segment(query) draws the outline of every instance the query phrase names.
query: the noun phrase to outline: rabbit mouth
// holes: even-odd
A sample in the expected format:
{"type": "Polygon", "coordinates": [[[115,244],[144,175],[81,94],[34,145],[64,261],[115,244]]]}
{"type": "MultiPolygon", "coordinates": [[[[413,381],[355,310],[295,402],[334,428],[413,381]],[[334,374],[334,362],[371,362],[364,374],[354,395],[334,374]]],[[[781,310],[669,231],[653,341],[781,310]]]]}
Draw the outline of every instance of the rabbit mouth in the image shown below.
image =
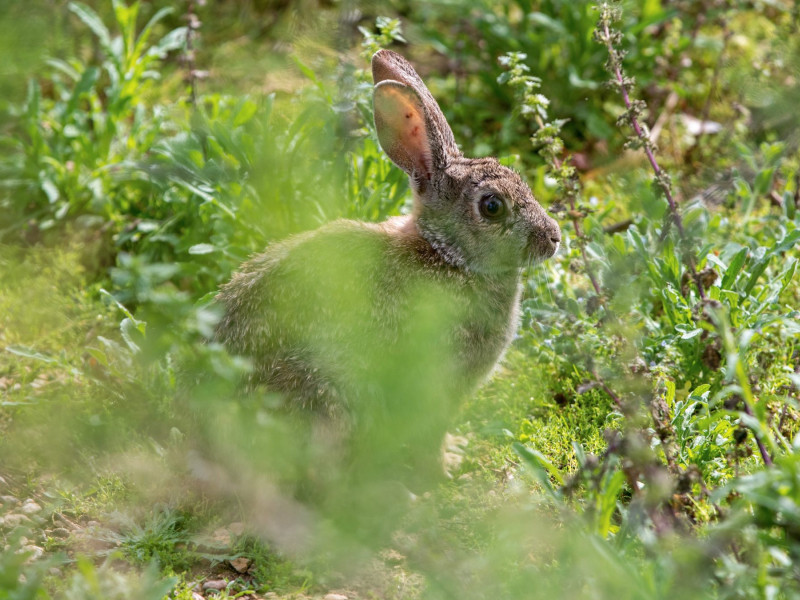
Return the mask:
{"type": "Polygon", "coordinates": [[[560,240],[552,239],[547,239],[540,234],[536,233],[529,236],[524,252],[524,262],[531,261],[535,263],[540,263],[554,256],[557,252],[560,246],[560,240]]]}

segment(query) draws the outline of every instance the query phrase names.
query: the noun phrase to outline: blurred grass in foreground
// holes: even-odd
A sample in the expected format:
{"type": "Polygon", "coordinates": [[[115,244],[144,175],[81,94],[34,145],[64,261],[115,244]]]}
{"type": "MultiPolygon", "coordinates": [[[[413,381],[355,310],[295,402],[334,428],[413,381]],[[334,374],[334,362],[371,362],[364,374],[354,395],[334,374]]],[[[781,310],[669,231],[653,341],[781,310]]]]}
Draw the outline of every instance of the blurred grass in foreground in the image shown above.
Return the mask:
{"type": "MultiPolygon", "coordinates": [[[[371,84],[355,49],[296,64],[292,85],[269,96],[208,93],[193,107],[181,82],[182,10],[163,16],[141,48],[113,40],[135,40],[160,5],[144,3],[139,20],[124,4],[97,6],[102,17],[80,5],[6,4],[1,10],[3,120],[0,246],[0,439],[2,501],[0,597],[139,598],[191,598],[191,581],[224,576],[235,583],[219,595],[341,589],[384,598],[675,598],[795,597],[798,593],[797,329],[798,144],[777,114],[750,128],[746,110],[767,114],[773,101],[741,106],[735,76],[749,69],[780,98],[791,98],[798,38],[790,6],[716,8],[702,20],[693,2],[667,8],[648,1],[629,10],[625,41],[638,40],[631,70],[638,75],[656,65],[640,89],[655,108],[673,91],[683,100],[665,131],[665,155],[692,179],[707,180],[706,168],[730,175],[722,205],[683,202],[684,216],[701,262],[717,276],[707,291],[714,304],[707,312],[684,287],[682,267],[660,205],[634,157],[623,156],[623,169],[588,173],[583,221],[587,246],[610,297],[595,297],[578,262],[579,242],[565,225],[564,253],[528,275],[521,333],[494,380],[453,419],[454,431],[470,439],[455,479],[412,501],[401,484],[409,464],[435,462],[431,448],[397,448],[427,418],[441,380],[423,330],[409,351],[431,354],[431,373],[408,375],[399,363],[385,365],[398,397],[416,400],[370,430],[353,462],[371,467],[345,472],[306,419],[283,416],[278,399],[264,392],[241,398],[236,387],[249,365],[207,342],[218,314],[209,297],[245,257],[272,241],[341,216],[377,221],[406,209],[407,181],[379,150],[371,122],[371,84]],[[598,382],[663,401],[676,435],[667,449],[649,427],[617,408],[598,382]],[[712,98],[709,118],[727,119],[721,136],[688,136],[679,115],[703,117],[705,97],[712,98]],[[773,442],[774,467],[766,469],[756,455],[753,432],[773,442]],[[710,75],[726,32],[733,32],[715,89],[710,75]],[[759,413],[749,420],[737,398],[748,391],[759,413]],[[244,557],[254,562],[250,573],[238,574],[229,561],[244,557]],[[630,217],[628,230],[603,231],[630,217]],[[770,43],[765,31],[780,31],[781,44],[770,43]],[[669,451],[678,471],[663,466],[669,451]],[[328,486],[317,495],[308,480],[328,486]],[[44,68],[45,54],[62,60],[44,68]]],[[[437,4],[402,7],[412,45],[443,104],[464,144],[517,162],[541,197],[554,193],[497,79],[496,55],[520,46],[534,58],[533,72],[559,83],[551,113],[587,123],[586,160],[603,163],[603,148],[620,148],[624,138],[611,127],[619,102],[599,89],[601,49],[583,43],[595,24],[587,4],[505,2],[490,7],[476,1],[452,17],[452,7],[437,4]],[[538,52],[558,42],[561,28],[578,58],[565,66],[555,55],[538,52]],[[456,56],[453,72],[436,60],[456,56]],[[563,97],[580,100],[572,114],[563,97]]],[[[201,35],[216,36],[215,7],[208,7],[201,35]]],[[[345,14],[331,8],[319,23],[345,23],[345,14]]],[[[286,64],[287,56],[265,50],[263,60],[286,64]]],[[[297,47],[316,47],[308,32],[297,47]]],[[[431,298],[430,322],[441,299],[431,298]]]]}

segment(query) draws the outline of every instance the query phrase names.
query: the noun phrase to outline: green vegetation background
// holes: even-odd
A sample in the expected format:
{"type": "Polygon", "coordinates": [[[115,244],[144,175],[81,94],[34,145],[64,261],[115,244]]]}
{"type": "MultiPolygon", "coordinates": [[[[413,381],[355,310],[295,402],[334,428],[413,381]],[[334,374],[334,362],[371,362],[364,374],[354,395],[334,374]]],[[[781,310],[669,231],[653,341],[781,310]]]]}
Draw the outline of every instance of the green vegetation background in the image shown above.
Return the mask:
{"type": "Polygon", "coordinates": [[[0,424],[0,599],[61,598],[323,597],[332,592],[356,598],[800,598],[800,441],[797,422],[800,381],[800,285],[795,273],[800,235],[800,14],[791,0],[645,0],[624,2],[616,39],[635,105],[671,181],[685,235],[679,229],[628,120],[631,115],[607,67],[608,49],[594,38],[601,13],[592,3],[567,0],[361,3],[340,1],[123,2],[33,0],[0,4],[0,424]],[[271,242],[340,217],[377,221],[410,208],[406,177],[381,153],[372,123],[369,55],[383,46],[411,59],[439,101],[466,156],[496,155],[525,175],[539,201],[561,219],[564,242],[559,256],[526,272],[520,333],[493,377],[453,419],[446,460],[453,478],[409,502],[404,491],[342,476],[329,499],[303,499],[298,483],[315,465],[314,444],[276,413],[269,394],[236,401],[236,383],[249,366],[208,341],[219,313],[212,296],[242,261],[271,242]]]}

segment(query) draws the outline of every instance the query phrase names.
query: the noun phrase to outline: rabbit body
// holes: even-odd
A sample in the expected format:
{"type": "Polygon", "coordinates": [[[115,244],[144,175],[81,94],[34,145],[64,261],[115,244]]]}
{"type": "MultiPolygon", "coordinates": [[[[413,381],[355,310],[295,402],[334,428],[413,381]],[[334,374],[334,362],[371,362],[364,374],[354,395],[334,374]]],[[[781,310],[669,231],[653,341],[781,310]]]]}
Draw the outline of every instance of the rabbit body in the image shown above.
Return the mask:
{"type": "Polygon", "coordinates": [[[447,383],[441,395],[454,400],[469,392],[489,373],[514,334],[519,294],[518,276],[471,273],[448,264],[416,230],[411,215],[376,224],[339,220],[279,243],[244,264],[219,294],[227,312],[218,327],[218,337],[232,353],[252,357],[254,370],[248,381],[250,386],[265,384],[267,388],[288,394],[292,405],[333,417],[352,411],[362,398],[381,389],[381,380],[393,379],[383,371],[387,368],[401,372],[403,377],[419,378],[429,369],[429,376],[447,383]],[[427,366],[414,364],[423,359],[427,366]],[[418,342],[427,348],[414,348],[418,342]]]}
{"type": "Polygon", "coordinates": [[[382,49],[373,58],[375,123],[381,145],[391,159],[408,173],[415,200],[413,213],[377,224],[340,220],[274,244],[244,264],[217,296],[226,309],[216,336],[231,352],[252,358],[254,368],[247,381],[249,387],[263,385],[284,395],[289,406],[324,415],[350,428],[375,421],[390,422],[398,444],[438,443],[459,400],[471,393],[493,368],[512,338],[517,327],[521,268],[530,262],[550,257],[556,250],[561,236],[556,222],[545,213],[519,175],[491,158],[469,159],[461,155],[441,110],[411,65],[397,54],[382,49]]]}

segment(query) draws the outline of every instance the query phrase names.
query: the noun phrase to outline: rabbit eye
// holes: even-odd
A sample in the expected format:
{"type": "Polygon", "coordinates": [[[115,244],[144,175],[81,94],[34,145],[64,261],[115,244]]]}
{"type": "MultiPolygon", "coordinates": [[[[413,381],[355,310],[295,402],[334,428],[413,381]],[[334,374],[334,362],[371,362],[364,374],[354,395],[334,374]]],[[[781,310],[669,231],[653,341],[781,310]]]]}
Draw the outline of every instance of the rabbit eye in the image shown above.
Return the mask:
{"type": "Polygon", "coordinates": [[[482,197],[479,208],[482,215],[489,220],[496,221],[502,219],[506,213],[506,207],[503,201],[493,194],[482,197]]]}

